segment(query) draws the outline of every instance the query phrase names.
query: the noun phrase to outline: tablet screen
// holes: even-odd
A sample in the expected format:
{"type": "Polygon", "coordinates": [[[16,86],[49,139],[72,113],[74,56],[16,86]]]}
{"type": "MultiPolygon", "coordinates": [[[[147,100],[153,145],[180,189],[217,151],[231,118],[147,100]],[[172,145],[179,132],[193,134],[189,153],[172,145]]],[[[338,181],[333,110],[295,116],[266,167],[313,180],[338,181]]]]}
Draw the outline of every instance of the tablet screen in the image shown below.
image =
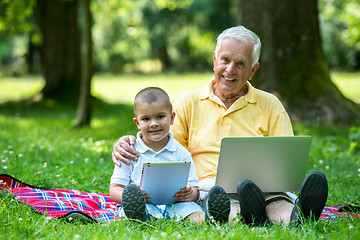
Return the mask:
{"type": "Polygon", "coordinates": [[[155,163],[144,163],[143,168],[142,175],[140,183],[140,187],[144,192],[148,193],[151,199],[150,203],[157,205],[163,204],[167,205],[175,203],[174,195],[187,185],[188,178],[190,167],[190,162],[157,162],[155,163]]]}

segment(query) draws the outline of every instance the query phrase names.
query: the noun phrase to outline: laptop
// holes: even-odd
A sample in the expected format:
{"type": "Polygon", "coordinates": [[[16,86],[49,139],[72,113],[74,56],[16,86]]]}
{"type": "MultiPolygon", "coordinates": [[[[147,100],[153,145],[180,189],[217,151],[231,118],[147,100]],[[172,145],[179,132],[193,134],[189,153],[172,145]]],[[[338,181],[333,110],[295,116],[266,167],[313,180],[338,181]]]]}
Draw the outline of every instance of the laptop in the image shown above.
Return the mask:
{"type": "Polygon", "coordinates": [[[224,188],[227,193],[237,193],[237,183],[244,179],[248,179],[252,181],[264,192],[284,192],[289,191],[294,192],[298,192],[305,177],[311,141],[311,136],[285,136],[265,137],[227,137],[222,139],[221,143],[217,173],[216,184],[224,188]]]}
{"type": "Polygon", "coordinates": [[[154,163],[144,163],[140,183],[140,189],[148,193],[151,199],[150,203],[155,204],[153,205],[164,204],[169,205],[175,203],[174,195],[187,185],[188,178],[190,167],[190,162],[156,162],[154,163]]]}

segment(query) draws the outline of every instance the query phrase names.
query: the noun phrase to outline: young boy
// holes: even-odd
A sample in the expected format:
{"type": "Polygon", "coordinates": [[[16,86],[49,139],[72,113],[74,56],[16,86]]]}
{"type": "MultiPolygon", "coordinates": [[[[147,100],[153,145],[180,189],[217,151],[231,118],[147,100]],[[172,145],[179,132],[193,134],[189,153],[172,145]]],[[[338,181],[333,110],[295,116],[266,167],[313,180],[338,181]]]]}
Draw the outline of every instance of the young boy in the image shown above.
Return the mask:
{"type": "Polygon", "coordinates": [[[172,134],[169,130],[174,120],[175,114],[172,110],[172,106],[169,98],[166,92],[159,88],[154,87],[150,87],[142,90],[137,94],[134,100],[134,112],[135,116],[133,119],[139,130],[134,148],[139,154],[139,159],[137,162],[131,161],[131,165],[122,164],[121,167],[115,166],[111,181],[109,192],[112,199],[123,206],[118,205],[118,210],[119,216],[126,216],[127,218],[138,219],[144,221],[150,218],[165,218],[180,219],[187,218],[191,221],[199,224],[205,219],[205,215],[200,206],[195,203],[199,197],[199,193],[198,189],[199,183],[194,164],[190,153],[174,139],[172,134]],[[143,193],[138,187],[140,183],[142,168],[144,162],[165,162],[167,161],[190,161],[191,163],[188,181],[188,185],[174,196],[176,203],[171,205],[154,205],[147,203],[151,197],[147,193],[143,193]]]}

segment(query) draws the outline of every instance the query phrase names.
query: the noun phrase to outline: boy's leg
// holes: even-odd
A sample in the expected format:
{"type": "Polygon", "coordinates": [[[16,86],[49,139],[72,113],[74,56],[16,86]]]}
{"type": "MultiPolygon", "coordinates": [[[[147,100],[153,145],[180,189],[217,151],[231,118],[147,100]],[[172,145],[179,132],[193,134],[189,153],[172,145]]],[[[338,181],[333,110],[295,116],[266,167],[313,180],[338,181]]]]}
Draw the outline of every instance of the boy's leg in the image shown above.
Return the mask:
{"type": "Polygon", "coordinates": [[[146,221],[147,220],[147,216],[146,203],[145,198],[142,192],[137,186],[136,184],[130,184],[126,186],[125,185],[122,196],[122,203],[123,209],[125,214],[128,219],[137,219],[142,221],[146,221]]]}
{"type": "Polygon", "coordinates": [[[193,222],[200,224],[200,223],[205,221],[205,214],[202,210],[201,206],[196,203],[192,202],[179,202],[171,205],[167,205],[163,214],[167,216],[167,217],[176,221],[178,220],[187,219],[193,222]]]}
{"type": "Polygon", "coordinates": [[[199,225],[202,225],[203,222],[205,222],[205,213],[203,212],[193,212],[195,213],[191,213],[187,218],[189,221],[195,223],[199,225]]]}

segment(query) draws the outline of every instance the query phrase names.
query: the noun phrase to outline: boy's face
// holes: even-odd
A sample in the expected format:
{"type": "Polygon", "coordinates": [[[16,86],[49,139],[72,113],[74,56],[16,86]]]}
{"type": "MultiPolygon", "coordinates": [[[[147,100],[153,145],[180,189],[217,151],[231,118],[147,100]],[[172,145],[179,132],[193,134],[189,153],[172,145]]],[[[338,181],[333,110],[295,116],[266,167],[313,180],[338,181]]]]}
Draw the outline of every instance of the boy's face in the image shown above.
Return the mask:
{"type": "Polygon", "coordinates": [[[168,141],[167,137],[170,129],[170,125],[172,125],[175,117],[175,112],[171,112],[169,108],[166,105],[166,104],[160,101],[157,101],[150,104],[146,103],[142,103],[137,105],[135,115],[133,119],[138,128],[142,132],[143,136],[143,141],[147,144],[156,142],[160,144],[161,141],[168,141]]]}

